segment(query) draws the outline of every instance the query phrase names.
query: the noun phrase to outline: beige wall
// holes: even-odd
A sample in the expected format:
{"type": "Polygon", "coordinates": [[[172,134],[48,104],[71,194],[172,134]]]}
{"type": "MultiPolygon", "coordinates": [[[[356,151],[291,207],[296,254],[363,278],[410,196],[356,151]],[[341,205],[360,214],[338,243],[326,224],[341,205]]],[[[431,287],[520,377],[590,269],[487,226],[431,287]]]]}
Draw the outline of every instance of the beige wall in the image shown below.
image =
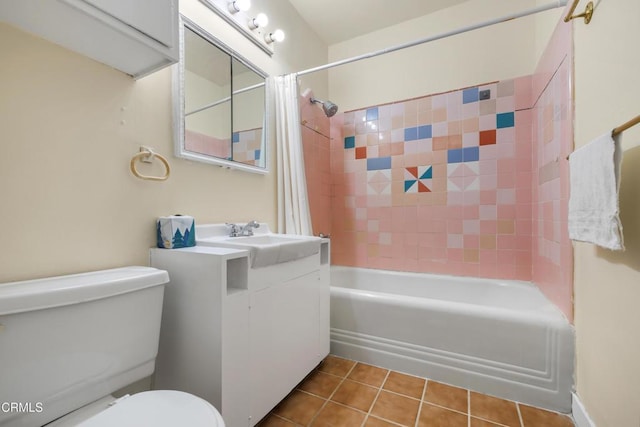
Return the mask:
{"type": "MultiPolygon", "coordinates": [[[[640,313],[638,307],[640,301],[640,125],[623,133],[621,142],[624,151],[620,199],[620,210],[627,252],[619,253],[601,249],[588,244],[575,244],[575,322],[577,333],[577,391],[588,412],[599,427],[636,427],[640,425],[640,313]]],[[[589,26],[580,21],[574,22],[575,66],[575,144],[580,146],[640,113],[640,87],[638,80],[640,73],[640,50],[635,45],[640,38],[640,28],[637,23],[640,12],[640,4],[637,0],[600,1],[589,26]]]]}
{"type": "MultiPolygon", "coordinates": [[[[546,12],[533,15],[534,29],[534,53],[535,63],[537,65],[542,55],[549,44],[552,35],[560,19],[564,16],[565,10],[562,8],[556,8],[546,12]]],[[[541,7],[549,4],[550,0],[536,0],[534,7],[541,7]]]]}
{"type": "MultiPolygon", "coordinates": [[[[171,97],[171,72],[168,68],[137,81],[122,73],[4,24],[0,24],[0,51],[4,53],[0,66],[0,183],[2,236],[4,243],[0,251],[0,282],[135,264],[147,265],[148,248],[155,245],[155,219],[159,216],[180,213],[194,215],[199,223],[257,219],[276,225],[275,188],[275,148],[270,149],[271,173],[266,176],[234,171],[179,159],[173,156],[171,97]],[[132,176],[128,163],[141,145],[151,146],[167,157],[172,167],[172,175],[167,182],[143,181],[132,176]]],[[[223,23],[195,0],[181,0],[181,7],[188,13],[198,12],[200,24],[206,20],[217,36],[229,43],[258,66],[272,74],[295,71],[326,62],[326,47],[315,34],[309,31],[288,2],[271,2],[261,9],[286,31],[288,38],[271,58],[223,23]]],[[[318,75],[312,83],[326,88],[326,80],[318,75]]]]}
{"type": "MultiPolygon", "coordinates": [[[[378,57],[334,68],[329,73],[330,97],[345,111],[466,87],[492,81],[503,80],[531,74],[543,49],[532,51],[531,46],[535,45],[536,37],[535,30],[539,25],[543,40],[548,40],[557,20],[558,10],[552,10],[533,16],[519,19],[447,38],[378,57]]],[[[374,51],[446,32],[529,9],[537,6],[535,0],[508,2],[497,0],[470,0],[459,5],[421,17],[344,42],[329,46],[329,60],[334,61],[374,51]]]]}

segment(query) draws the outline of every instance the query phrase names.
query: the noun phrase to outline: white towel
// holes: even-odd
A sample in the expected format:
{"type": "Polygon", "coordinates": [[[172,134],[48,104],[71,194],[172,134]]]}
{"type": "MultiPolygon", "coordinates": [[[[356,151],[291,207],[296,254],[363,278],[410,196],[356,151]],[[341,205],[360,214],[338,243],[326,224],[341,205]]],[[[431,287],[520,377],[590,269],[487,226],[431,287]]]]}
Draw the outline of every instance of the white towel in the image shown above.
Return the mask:
{"type": "Polygon", "coordinates": [[[570,192],[568,218],[569,237],[573,240],[588,242],[613,250],[624,250],[622,227],[619,217],[619,190],[621,155],[618,139],[612,138],[611,131],[573,152],[569,157],[570,175],[570,192]]]}

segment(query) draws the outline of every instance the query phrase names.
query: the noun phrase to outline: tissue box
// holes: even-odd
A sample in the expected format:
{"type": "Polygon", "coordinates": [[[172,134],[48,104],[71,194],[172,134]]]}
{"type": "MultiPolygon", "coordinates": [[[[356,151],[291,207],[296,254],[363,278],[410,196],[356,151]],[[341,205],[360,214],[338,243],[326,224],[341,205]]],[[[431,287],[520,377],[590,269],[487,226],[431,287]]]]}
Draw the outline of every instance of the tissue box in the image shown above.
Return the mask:
{"type": "Polygon", "coordinates": [[[160,248],[165,248],[169,249],[195,246],[195,222],[192,216],[175,215],[157,218],[157,246],[160,248]]]}

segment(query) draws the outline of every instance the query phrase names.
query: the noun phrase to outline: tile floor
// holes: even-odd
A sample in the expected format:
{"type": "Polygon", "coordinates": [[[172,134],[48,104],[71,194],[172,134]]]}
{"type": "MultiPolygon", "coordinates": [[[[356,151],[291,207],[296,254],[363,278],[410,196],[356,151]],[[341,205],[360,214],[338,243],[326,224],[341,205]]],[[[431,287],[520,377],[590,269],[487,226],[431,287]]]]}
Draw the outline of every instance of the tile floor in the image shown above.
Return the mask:
{"type": "Polygon", "coordinates": [[[330,355],[308,376],[264,419],[259,423],[258,427],[323,426],[352,427],[360,426],[369,427],[402,426],[431,427],[574,427],[572,420],[567,416],[436,382],[345,359],[330,355]]]}

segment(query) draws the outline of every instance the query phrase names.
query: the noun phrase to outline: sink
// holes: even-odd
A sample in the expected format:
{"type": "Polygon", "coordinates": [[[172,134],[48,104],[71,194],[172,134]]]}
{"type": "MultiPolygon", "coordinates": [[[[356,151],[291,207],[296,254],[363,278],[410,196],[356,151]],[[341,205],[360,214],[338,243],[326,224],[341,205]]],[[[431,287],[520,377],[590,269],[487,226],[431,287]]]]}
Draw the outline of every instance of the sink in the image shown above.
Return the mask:
{"type": "Polygon", "coordinates": [[[312,236],[288,235],[269,232],[268,224],[261,224],[260,228],[256,229],[256,234],[251,236],[230,237],[222,233],[227,233],[227,227],[223,224],[196,225],[196,245],[213,246],[247,250],[250,254],[250,263],[252,268],[258,268],[303,258],[316,254],[320,251],[321,238],[312,236]]]}

